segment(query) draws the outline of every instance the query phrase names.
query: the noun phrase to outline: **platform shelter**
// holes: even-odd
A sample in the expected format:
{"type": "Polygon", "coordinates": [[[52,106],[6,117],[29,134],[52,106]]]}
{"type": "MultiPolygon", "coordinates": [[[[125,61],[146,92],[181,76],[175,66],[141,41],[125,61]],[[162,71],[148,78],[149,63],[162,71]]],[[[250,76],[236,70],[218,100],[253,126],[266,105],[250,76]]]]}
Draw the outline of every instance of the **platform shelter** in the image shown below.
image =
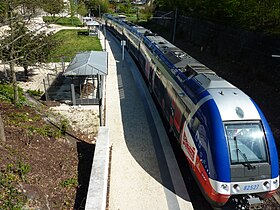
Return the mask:
{"type": "Polygon", "coordinates": [[[72,80],[70,89],[71,87],[72,105],[101,105],[106,76],[108,73],[108,59],[107,52],[103,51],[90,51],[78,53],[70,63],[63,75],[67,77],[71,77],[72,80]]]}

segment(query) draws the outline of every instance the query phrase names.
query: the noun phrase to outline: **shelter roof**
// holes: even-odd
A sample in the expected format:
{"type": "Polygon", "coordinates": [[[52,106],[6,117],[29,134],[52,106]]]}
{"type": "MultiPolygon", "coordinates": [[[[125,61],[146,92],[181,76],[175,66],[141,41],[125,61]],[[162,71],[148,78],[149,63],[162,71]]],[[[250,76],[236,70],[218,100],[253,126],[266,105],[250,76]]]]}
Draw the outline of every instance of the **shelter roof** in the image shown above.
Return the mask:
{"type": "Polygon", "coordinates": [[[96,74],[102,75],[106,75],[108,71],[107,64],[107,52],[103,51],[87,51],[89,52],[84,52],[78,53],[70,63],[66,70],[64,74],[66,76],[85,76],[98,75],[96,74]]]}
{"type": "Polygon", "coordinates": [[[99,26],[100,24],[96,21],[87,21],[86,24],[88,26],[99,26]]]}

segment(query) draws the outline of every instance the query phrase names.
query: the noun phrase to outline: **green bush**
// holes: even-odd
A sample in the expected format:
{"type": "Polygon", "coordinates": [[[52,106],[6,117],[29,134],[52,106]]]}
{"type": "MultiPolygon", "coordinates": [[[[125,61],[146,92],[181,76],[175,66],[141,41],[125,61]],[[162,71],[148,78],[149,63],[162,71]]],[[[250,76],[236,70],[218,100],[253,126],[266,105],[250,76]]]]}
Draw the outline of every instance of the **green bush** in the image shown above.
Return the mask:
{"type": "MultiPolygon", "coordinates": [[[[0,100],[9,102],[13,102],[14,98],[14,90],[11,84],[0,84],[0,100]]],[[[19,100],[19,104],[24,104],[26,103],[26,99],[23,94],[23,89],[19,87],[18,88],[19,100]]]]}
{"type": "Polygon", "coordinates": [[[27,93],[31,95],[31,96],[35,96],[40,97],[44,94],[43,93],[40,89],[36,90],[27,90],[27,93]]]}

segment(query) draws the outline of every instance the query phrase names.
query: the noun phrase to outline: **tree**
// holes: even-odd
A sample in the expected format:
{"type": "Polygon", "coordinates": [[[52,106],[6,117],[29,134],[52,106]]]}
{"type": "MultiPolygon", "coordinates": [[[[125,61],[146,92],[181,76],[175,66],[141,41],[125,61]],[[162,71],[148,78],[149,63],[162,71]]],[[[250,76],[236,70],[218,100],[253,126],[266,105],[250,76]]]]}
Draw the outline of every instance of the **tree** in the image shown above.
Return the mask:
{"type": "Polygon", "coordinates": [[[100,13],[104,13],[108,11],[108,9],[109,5],[108,0],[89,0],[85,2],[85,3],[87,7],[91,12],[92,13],[96,16],[99,16],[100,13]],[[100,7],[100,11],[99,9],[100,7]]]}
{"type": "Polygon", "coordinates": [[[50,14],[54,17],[55,17],[55,15],[60,13],[65,9],[65,5],[63,0],[43,0],[42,7],[44,11],[50,14]]]}
{"type": "Polygon", "coordinates": [[[6,5],[2,2],[0,2],[0,22],[1,24],[4,20],[4,17],[6,16],[5,12],[6,14],[6,5]]]}
{"type": "Polygon", "coordinates": [[[280,30],[280,1],[278,0],[213,0],[176,0],[172,1],[168,0],[155,0],[154,2],[157,10],[172,11],[175,7],[180,8],[180,10],[184,15],[197,17],[201,18],[214,20],[221,21],[232,24],[241,26],[251,30],[264,31],[270,30],[273,31],[276,29],[280,30]]]}
{"type": "Polygon", "coordinates": [[[75,2],[73,1],[75,0],[70,0],[69,4],[70,2],[69,7],[70,5],[70,18],[71,16],[72,26],[73,24],[73,18],[75,17],[77,10],[77,6],[75,2]]]}
{"type": "MultiPolygon", "coordinates": [[[[28,66],[39,64],[47,61],[48,56],[52,47],[55,43],[49,37],[44,31],[36,33],[35,34],[30,30],[23,24],[20,22],[15,24],[15,28],[18,29],[14,31],[14,37],[18,37],[14,42],[14,47],[15,55],[16,59],[14,60],[15,64],[23,67],[24,69],[25,78],[28,79],[28,66]]],[[[2,49],[2,60],[7,61],[9,60],[9,54],[10,50],[9,47],[2,49]]],[[[11,34],[2,40],[2,43],[9,43],[11,40],[11,34]]]]}
{"type": "Polygon", "coordinates": [[[38,31],[27,30],[27,26],[29,25],[31,18],[37,13],[34,13],[38,5],[38,0],[1,0],[2,7],[1,14],[3,18],[3,23],[7,23],[9,29],[4,36],[0,38],[0,55],[2,60],[9,64],[12,77],[12,83],[14,91],[14,103],[18,103],[19,99],[17,82],[15,68],[15,64],[19,64],[23,66],[27,69],[30,64],[35,62],[38,57],[40,56],[44,57],[41,50],[42,46],[46,46],[46,40],[43,34],[38,33],[38,31]]]}
{"type": "Polygon", "coordinates": [[[82,16],[86,16],[88,14],[88,10],[84,2],[80,1],[82,2],[79,2],[77,10],[78,14],[80,14],[82,16]]]}

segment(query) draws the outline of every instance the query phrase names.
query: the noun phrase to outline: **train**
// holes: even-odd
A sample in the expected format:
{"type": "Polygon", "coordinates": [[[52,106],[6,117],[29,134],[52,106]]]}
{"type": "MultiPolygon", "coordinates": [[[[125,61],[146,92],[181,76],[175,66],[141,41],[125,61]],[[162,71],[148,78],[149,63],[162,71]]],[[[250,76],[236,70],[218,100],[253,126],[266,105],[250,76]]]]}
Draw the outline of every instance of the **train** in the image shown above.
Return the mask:
{"type": "Polygon", "coordinates": [[[118,39],[126,41],[127,50],[137,62],[150,90],[158,104],[160,110],[183,151],[191,169],[193,175],[202,193],[211,205],[215,207],[222,207],[231,201],[242,203],[246,199],[246,206],[252,206],[261,204],[263,199],[275,193],[279,186],[279,168],[276,144],[268,122],[258,105],[245,93],[218,75],[212,70],[162,37],[143,27],[134,24],[128,21],[122,16],[114,16],[110,14],[104,14],[105,25],[106,29],[112,32],[118,39]]]}

